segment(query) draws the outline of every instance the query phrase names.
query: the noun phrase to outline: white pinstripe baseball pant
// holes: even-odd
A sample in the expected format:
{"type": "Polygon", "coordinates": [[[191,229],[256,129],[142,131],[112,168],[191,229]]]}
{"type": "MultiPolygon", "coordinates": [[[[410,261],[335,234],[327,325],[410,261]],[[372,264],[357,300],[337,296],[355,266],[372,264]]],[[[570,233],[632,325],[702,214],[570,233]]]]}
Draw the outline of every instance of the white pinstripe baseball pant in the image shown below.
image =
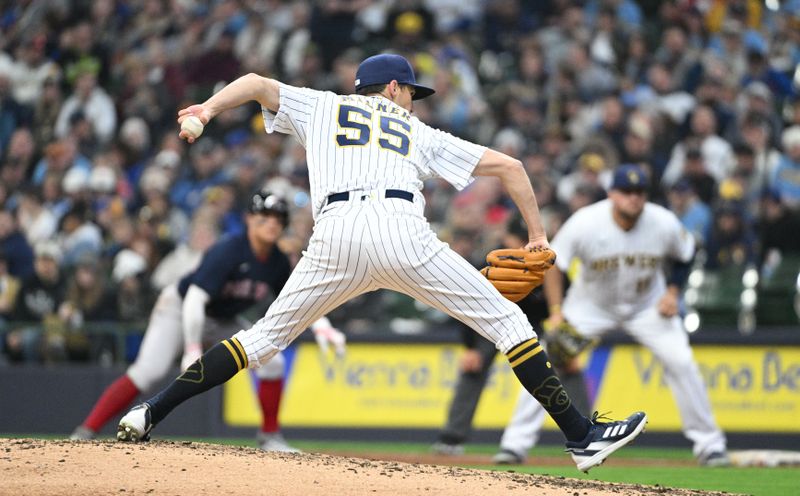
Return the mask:
{"type": "Polygon", "coordinates": [[[308,247],[280,294],[263,317],[254,326],[235,335],[245,349],[251,367],[262,363],[287,346],[314,321],[349,300],[363,293],[383,288],[401,292],[442,311],[463,322],[494,343],[503,354],[516,345],[536,336],[529,322],[518,306],[502,297],[483,275],[436,237],[422,213],[424,202],[420,194],[416,194],[413,202],[398,198],[383,198],[382,192],[351,192],[349,201],[336,202],[325,206],[318,218],[308,247]]]}

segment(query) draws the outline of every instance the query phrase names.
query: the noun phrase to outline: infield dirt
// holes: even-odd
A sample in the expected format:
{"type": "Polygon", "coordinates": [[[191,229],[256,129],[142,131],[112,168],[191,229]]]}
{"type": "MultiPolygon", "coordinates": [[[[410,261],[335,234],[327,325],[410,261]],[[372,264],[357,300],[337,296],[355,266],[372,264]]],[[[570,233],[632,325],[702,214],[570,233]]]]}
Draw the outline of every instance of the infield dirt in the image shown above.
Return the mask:
{"type": "Polygon", "coordinates": [[[464,496],[476,494],[487,496],[535,494],[545,496],[625,496],[664,494],[683,496],[725,494],[650,486],[618,484],[525,474],[469,469],[459,467],[377,460],[312,453],[295,454],[269,453],[250,448],[187,442],[156,441],[134,445],[105,441],[77,441],[21,439],[0,439],[0,495],[143,495],[262,494],[296,496],[364,495],[409,496],[417,495],[464,496]]]}

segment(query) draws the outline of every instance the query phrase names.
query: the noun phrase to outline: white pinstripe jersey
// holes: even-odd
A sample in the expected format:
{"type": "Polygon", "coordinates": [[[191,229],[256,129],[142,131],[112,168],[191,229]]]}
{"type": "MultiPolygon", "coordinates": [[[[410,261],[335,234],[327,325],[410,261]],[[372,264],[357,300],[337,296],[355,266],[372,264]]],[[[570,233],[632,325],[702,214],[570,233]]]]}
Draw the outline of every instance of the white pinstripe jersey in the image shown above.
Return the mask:
{"type": "Polygon", "coordinates": [[[675,215],[661,206],[647,202],[634,228],[624,232],[613,219],[611,201],[607,199],[577,210],[564,224],[553,239],[551,245],[558,255],[557,264],[562,271],[566,271],[572,258],[580,258],[581,264],[578,276],[572,285],[564,302],[564,312],[579,310],[585,304],[592,304],[624,318],[654,306],[666,289],[664,270],[665,258],[688,262],[694,254],[694,238],[684,229],[675,215]]]}
{"type": "Polygon", "coordinates": [[[312,200],[315,218],[325,204],[328,195],[348,191],[398,189],[416,193],[421,190],[424,178],[441,177],[460,190],[473,181],[472,172],[487,148],[463,140],[424,124],[406,110],[379,96],[342,95],[305,88],[298,88],[281,83],[278,114],[261,107],[267,133],[276,131],[295,136],[306,149],[312,200]]]}

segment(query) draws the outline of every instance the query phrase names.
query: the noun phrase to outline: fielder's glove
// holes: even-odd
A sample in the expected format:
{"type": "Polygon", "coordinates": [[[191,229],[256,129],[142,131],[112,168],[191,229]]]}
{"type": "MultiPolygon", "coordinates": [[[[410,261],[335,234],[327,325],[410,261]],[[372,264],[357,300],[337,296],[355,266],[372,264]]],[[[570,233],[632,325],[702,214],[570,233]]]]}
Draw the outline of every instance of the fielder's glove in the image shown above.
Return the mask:
{"type": "Polygon", "coordinates": [[[544,340],[549,358],[554,367],[562,367],[568,364],[585,349],[596,344],[596,339],[587,338],[581,335],[572,325],[565,321],[555,325],[546,320],[543,322],[544,334],[544,340]]]}
{"type": "Polygon", "coordinates": [[[542,284],[545,272],[551,268],[555,262],[556,256],[555,252],[549,248],[542,248],[538,247],[528,250],[523,248],[515,249],[500,249],[494,250],[487,254],[486,260],[489,265],[481,269],[481,273],[488,279],[503,296],[513,302],[517,302],[525,297],[535,288],[542,284]]]}

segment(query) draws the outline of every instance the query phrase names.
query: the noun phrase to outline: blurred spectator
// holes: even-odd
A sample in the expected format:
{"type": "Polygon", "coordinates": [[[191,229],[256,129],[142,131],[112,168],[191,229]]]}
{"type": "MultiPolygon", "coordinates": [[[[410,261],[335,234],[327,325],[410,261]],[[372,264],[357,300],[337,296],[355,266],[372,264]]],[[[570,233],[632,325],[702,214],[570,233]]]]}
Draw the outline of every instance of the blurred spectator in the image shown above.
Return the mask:
{"type": "Polygon", "coordinates": [[[60,267],[62,260],[62,251],[55,242],[44,240],[35,245],[34,273],[23,281],[17,308],[16,316],[19,320],[28,321],[38,321],[48,315],[55,314],[64,298],[64,279],[60,267]]]}
{"type": "Polygon", "coordinates": [[[13,360],[32,361],[53,358],[63,358],[65,322],[59,317],[58,312],[65,298],[65,282],[60,266],[62,254],[56,243],[49,241],[42,241],[35,246],[34,274],[24,280],[20,289],[13,317],[15,321],[27,324],[22,328],[15,328],[5,335],[5,350],[13,360]]]}
{"type": "Polygon", "coordinates": [[[690,136],[674,147],[671,159],[664,173],[663,180],[665,184],[669,185],[675,182],[685,172],[688,150],[687,142],[696,142],[700,148],[705,169],[717,182],[725,178],[733,170],[733,155],[731,145],[726,141],[717,135],[716,118],[712,110],[704,105],[700,105],[693,111],[690,124],[691,128],[690,136]]]}
{"type": "Polygon", "coordinates": [[[752,150],[753,170],[757,184],[763,188],[771,176],[780,158],[780,153],[774,148],[771,129],[768,121],[759,115],[749,114],[743,120],[740,127],[741,142],[738,148],[734,147],[734,151],[738,170],[741,160],[749,161],[748,153],[742,145],[746,145],[752,150]]]}
{"type": "Polygon", "coordinates": [[[743,121],[750,119],[761,119],[768,127],[767,133],[769,138],[775,137],[779,136],[782,128],[781,118],[775,111],[776,106],[773,94],[766,84],[760,81],[754,81],[745,86],[736,99],[736,110],[743,121]]]}
{"type": "Polygon", "coordinates": [[[33,246],[40,242],[51,240],[57,232],[59,219],[48,209],[43,205],[41,193],[37,188],[28,188],[19,192],[18,199],[17,218],[20,228],[24,233],[29,244],[33,246]]]}
{"type": "Polygon", "coordinates": [[[139,45],[148,38],[156,38],[165,35],[172,25],[174,21],[168,10],[169,7],[163,2],[151,0],[143,1],[140,9],[132,18],[125,37],[122,41],[122,46],[127,47],[133,47],[139,45]]]}
{"type": "Polygon", "coordinates": [[[63,98],[59,78],[51,76],[44,80],[40,97],[34,102],[31,125],[37,149],[42,150],[55,139],[55,125],[57,121],[62,104],[63,98]]]}
{"type": "Polygon", "coordinates": [[[186,72],[186,79],[192,83],[194,100],[202,101],[213,93],[215,85],[221,82],[229,82],[235,79],[240,73],[240,64],[233,52],[236,32],[234,28],[226,28],[221,34],[216,42],[207,50],[189,62],[186,72]]]}
{"type": "Polygon", "coordinates": [[[654,133],[652,121],[643,112],[634,112],[627,120],[626,132],[623,136],[619,159],[620,163],[632,163],[652,170],[653,177],[657,180],[660,176],[667,161],[667,154],[659,152],[654,145],[654,133]]]}
{"type": "Polygon", "coordinates": [[[627,91],[637,86],[646,82],[647,70],[651,62],[652,55],[649,49],[646,38],[642,32],[637,31],[628,34],[627,42],[623,46],[623,53],[620,54],[620,59],[617,64],[623,79],[621,83],[622,89],[627,91]]]}
{"type": "Polygon", "coordinates": [[[152,194],[167,195],[180,169],[180,155],[172,150],[162,150],[151,160],[150,165],[146,167],[139,178],[138,185],[141,195],[145,198],[152,194]]]}
{"type": "Polygon", "coordinates": [[[168,114],[169,104],[169,91],[162,75],[154,74],[146,57],[140,54],[130,54],[125,61],[125,67],[123,87],[119,90],[115,100],[121,121],[134,117],[142,119],[152,129],[162,130],[173,123],[172,116],[168,114]]]}
{"type": "Polygon", "coordinates": [[[386,15],[385,28],[385,38],[400,49],[412,50],[424,48],[424,44],[434,36],[434,20],[433,15],[427,8],[421,0],[397,0],[389,9],[386,15]]]}
{"type": "Polygon", "coordinates": [[[751,225],[747,223],[744,217],[744,205],[735,201],[725,200],[718,203],[713,210],[714,223],[706,247],[707,257],[705,267],[712,270],[732,266],[738,266],[743,268],[751,264],[755,264],[757,260],[757,244],[754,231],[751,225]]]}
{"type": "Polygon", "coordinates": [[[28,278],[33,272],[33,267],[34,253],[23,233],[19,230],[14,213],[5,209],[0,209],[0,251],[4,254],[8,272],[11,275],[21,280],[28,278]]]}
{"type": "Polygon", "coordinates": [[[484,45],[488,50],[496,52],[513,52],[516,41],[526,33],[530,32],[534,25],[534,18],[526,11],[527,3],[519,0],[493,0],[488,2],[485,8],[483,21],[484,37],[484,45]]]}
{"type": "Polygon", "coordinates": [[[97,150],[97,141],[93,131],[92,126],[82,111],[78,110],[69,117],[68,128],[68,137],[75,142],[79,153],[87,157],[95,154],[97,150]]]}
{"type": "Polygon", "coordinates": [[[766,52],[766,44],[763,45],[759,44],[748,49],[747,54],[747,68],[742,83],[744,86],[751,85],[757,82],[764,84],[772,94],[781,100],[795,93],[792,87],[791,78],[785,73],[772,68],[766,52]]]}
{"type": "Polygon", "coordinates": [[[110,235],[105,247],[105,256],[111,260],[121,251],[129,247],[133,241],[135,234],[134,222],[128,217],[124,215],[124,205],[119,201],[115,201],[110,203],[105,211],[101,213],[100,219],[108,219],[103,222],[110,235]]]}
{"type": "Polygon", "coordinates": [[[577,161],[577,167],[575,171],[568,175],[562,177],[557,186],[557,197],[559,201],[565,204],[569,204],[578,189],[586,191],[595,191],[600,197],[604,196],[599,193],[606,190],[611,185],[612,170],[607,167],[606,160],[603,156],[595,152],[587,151],[580,155],[577,161]]]}
{"type": "Polygon", "coordinates": [[[130,249],[124,249],[115,256],[112,272],[112,280],[116,287],[116,306],[117,318],[126,322],[141,322],[146,320],[153,301],[153,295],[146,282],[147,268],[147,259],[140,254],[130,249]]]}
{"type": "Polygon", "coordinates": [[[85,252],[80,257],[67,281],[65,301],[59,312],[61,318],[68,323],[68,331],[65,338],[67,357],[70,361],[83,361],[100,359],[100,349],[113,349],[114,336],[89,334],[87,329],[92,322],[110,322],[116,319],[113,293],[108,289],[102,269],[95,255],[85,252]]]}
{"type": "Polygon", "coordinates": [[[26,120],[25,109],[11,96],[11,84],[8,73],[0,72],[0,155],[4,154],[10,140],[16,128],[24,124],[26,120]]]}
{"type": "Polygon", "coordinates": [[[121,166],[125,173],[126,177],[129,182],[134,184],[138,182],[149,158],[151,141],[149,128],[146,122],[141,117],[129,117],[122,124],[120,128],[117,144],[117,150],[120,155],[122,161],[121,166]]]}
{"type": "Polygon", "coordinates": [[[617,55],[622,51],[621,47],[625,44],[627,35],[629,28],[635,29],[635,27],[626,25],[619,17],[619,12],[608,6],[604,6],[598,13],[593,23],[590,17],[589,22],[595,27],[589,45],[589,51],[591,58],[599,63],[610,66],[615,66],[619,60],[617,55]]]}
{"type": "Polygon", "coordinates": [[[97,83],[97,79],[100,69],[99,62],[93,59],[81,59],[73,68],[74,74],[73,93],[64,101],[55,124],[55,135],[63,139],[69,132],[70,121],[79,110],[91,125],[95,137],[100,144],[107,144],[113,136],[117,125],[117,116],[111,96],[101,87],[97,83]]]}
{"type": "Polygon", "coordinates": [[[705,105],[712,110],[717,123],[717,134],[729,141],[734,133],[738,131],[736,123],[737,112],[742,115],[737,106],[739,102],[736,97],[736,88],[735,83],[721,74],[716,74],[716,68],[703,69],[703,74],[698,83],[694,95],[698,104],[705,105]]]}
{"type": "Polygon", "coordinates": [[[326,70],[330,69],[335,58],[346,49],[354,45],[359,32],[356,28],[356,14],[369,5],[370,0],[320,0],[313,8],[310,21],[310,26],[311,39],[320,51],[321,59],[326,70]]]}
{"type": "Polygon", "coordinates": [[[14,312],[18,294],[21,284],[18,278],[10,274],[9,270],[8,257],[4,251],[0,248],[0,331],[4,330],[7,321],[14,312]]]}
{"type": "Polygon", "coordinates": [[[777,192],[772,191],[765,194],[762,201],[762,214],[759,226],[762,259],[767,259],[771,251],[776,250],[781,256],[792,255],[800,255],[800,238],[797,234],[800,230],[800,213],[788,209],[777,192]]]}
{"type": "Polygon", "coordinates": [[[0,181],[11,191],[21,188],[26,181],[33,168],[36,149],[32,134],[29,128],[17,128],[11,136],[8,146],[4,153],[0,153],[0,181]]]}
{"type": "Polygon", "coordinates": [[[561,63],[561,69],[575,78],[576,88],[582,101],[592,101],[616,91],[618,87],[617,77],[608,68],[592,59],[589,54],[586,46],[580,43],[573,43],[561,63]]]}
{"type": "Polygon", "coordinates": [[[795,209],[800,208],[800,125],[796,125],[785,130],[782,136],[782,144],[784,152],[781,156],[772,174],[770,181],[770,189],[778,194],[782,202],[790,208],[795,209]]]}
{"type": "Polygon", "coordinates": [[[321,62],[311,41],[310,25],[312,8],[307,2],[295,1],[290,5],[291,11],[291,20],[292,24],[285,36],[284,49],[282,55],[283,71],[291,81],[305,74],[310,76],[309,80],[313,80],[313,75],[321,70],[321,62]]]}
{"type": "Polygon", "coordinates": [[[175,283],[182,277],[197,267],[204,253],[217,239],[219,234],[216,225],[205,220],[195,220],[190,230],[188,240],[177,245],[174,250],[165,256],[156,267],[151,278],[151,284],[153,288],[159,291],[170,284],[175,283]]]}
{"type": "MultiPolygon", "coordinates": [[[[97,34],[89,19],[81,19],[76,23],[67,27],[62,31],[59,41],[59,48],[62,53],[60,62],[68,83],[86,89],[98,82],[103,86],[108,86],[110,82],[110,59],[109,48],[98,42],[95,38],[97,34]],[[82,84],[78,81],[89,74],[93,75],[90,85],[90,79],[85,79],[82,84]]],[[[113,115],[105,117],[112,120],[113,115]]],[[[86,115],[92,115],[88,111],[86,115]]]]}
{"type": "Polygon", "coordinates": [[[171,208],[167,195],[160,190],[151,189],[144,192],[144,205],[139,209],[137,231],[172,249],[176,243],[186,238],[189,228],[189,218],[182,210],[171,208]]]}
{"type": "Polygon", "coordinates": [[[641,8],[634,0],[589,0],[586,4],[586,21],[590,24],[595,24],[604,11],[608,11],[612,15],[619,19],[624,26],[626,30],[632,30],[641,27],[643,16],[641,8]]]}
{"type": "Polygon", "coordinates": [[[203,137],[194,144],[191,149],[191,169],[184,177],[180,178],[172,188],[170,194],[170,201],[177,207],[182,209],[189,216],[203,201],[203,191],[207,188],[215,186],[223,182],[225,177],[222,167],[225,157],[225,153],[221,146],[210,138],[203,137]]]}
{"type": "Polygon", "coordinates": [[[44,150],[44,155],[40,161],[35,166],[31,180],[34,185],[41,185],[44,180],[45,175],[52,172],[57,174],[61,177],[66,174],[68,170],[74,167],[82,170],[88,173],[91,168],[91,162],[77,150],[76,144],[72,139],[68,138],[49,143],[44,150]]]}
{"type": "Polygon", "coordinates": [[[58,74],[59,68],[54,62],[46,57],[45,50],[47,38],[44,32],[26,34],[25,38],[18,44],[13,58],[0,56],[0,73],[6,74],[11,84],[13,98],[19,104],[28,108],[32,108],[40,97],[45,80],[58,74]]]}
{"type": "Polygon", "coordinates": [[[455,74],[448,70],[441,70],[437,72],[434,85],[437,95],[441,99],[440,110],[432,119],[437,127],[452,133],[462,135],[469,131],[470,126],[484,108],[480,100],[471,96],[459,82],[455,74]]]}
{"type": "Polygon", "coordinates": [[[101,253],[102,243],[102,234],[98,226],[90,218],[91,211],[85,203],[76,203],[61,219],[59,227],[59,243],[63,251],[63,262],[65,266],[73,266],[79,259],[96,258],[101,253]]]}
{"type": "Polygon", "coordinates": [[[243,71],[248,71],[267,74],[275,72],[280,67],[275,67],[276,61],[279,62],[278,51],[281,41],[281,33],[274,29],[270,29],[263,14],[252,11],[247,17],[246,24],[237,34],[234,45],[234,55],[241,61],[243,71]]]}
{"type": "Polygon", "coordinates": [[[703,247],[706,245],[711,230],[712,222],[712,216],[711,209],[697,197],[690,180],[684,177],[680,179],[670,187],[667,196],[669,209],[673,211],[679,219],[686,230],[694,235],[696,241],[698,246],[703,247]]]}
{"type": "Polygon", "coordinates": [[[567,203],[568,208],[570,213],[573,213],[579,209],[601,200],[606,196],[604,191],[602,189],[592,185],[582,184],[577,187],[567,203]]]}
{"type": "Polygon", "coordinates": [[[716,58],[725,63],[727,67],[727,72],[736,80],[742,80],[747,68],[747,60],[746,47],[743,40],[744,28],[742,22],[736,19],[730,18],[722,22],[719,34],[712,37],[709,43],[706,56],[716,58]]]}
{"type": "Polygon", "coordinates": [[[683,177],[687,178],[691,184],[693,189],[703,203],[710,205],[716,197],[718,188],[717,182],[707,169],[705,160],[701,150],[696,144],[689,144],[686,149],[683,170],[683,177]]]}
{"type": "Polygon", "coordinates": [[[628,119],[621,101],[618,97],[613,95],[604,98],[601,103],[601,119],[599,125],[595,131],[599,136],[612,144],[617,153],[623,149],[624,136],[627,130],[627,123],[628,119]]]}
{"type": "Polygon", "coordinates": [[[760,207],[760,200],[767,183],[768,175],[765,170],[759,170],[753,149],[745,143],[738,143],[733,146],[736,165],[730,177],[720,184],[721,191],[726,187],[737,189],[732,195],[743,202],[749,219],[757,218],[760,207]]]}
{"type": "Polygon", "coordinates": [[[690,80],[699,62],[699,55],[694,47],[689,44],[686,31],[682,25],[670,25],[662,32],[660,45],[654,55],[654,60],[665,68],[670,73],[670,87],[678,90],[691,91],[694,86],[690,80]]]}
{"type": "Polygon", "coordinates": [[[69,196],[63,189],[63,185],[62,174],[56,171],[52,171],[46,173],[41,184],[41,195],[44,208],[50,212],[59,220],[68,211],[72,204],[72,200],[69,196]]]}
{"type": "Polygon", "coordinates": [[[663,120],[663,127],[669,129],[681,124],[694,107],[696,100],[692,95],[673,85],[669,71],[665,65],[658,63],[654,63],[649,68],[647,74],[647,85],[640,86],[624,98],[628,104],[637,106],[653,119],[663,120]]]}

